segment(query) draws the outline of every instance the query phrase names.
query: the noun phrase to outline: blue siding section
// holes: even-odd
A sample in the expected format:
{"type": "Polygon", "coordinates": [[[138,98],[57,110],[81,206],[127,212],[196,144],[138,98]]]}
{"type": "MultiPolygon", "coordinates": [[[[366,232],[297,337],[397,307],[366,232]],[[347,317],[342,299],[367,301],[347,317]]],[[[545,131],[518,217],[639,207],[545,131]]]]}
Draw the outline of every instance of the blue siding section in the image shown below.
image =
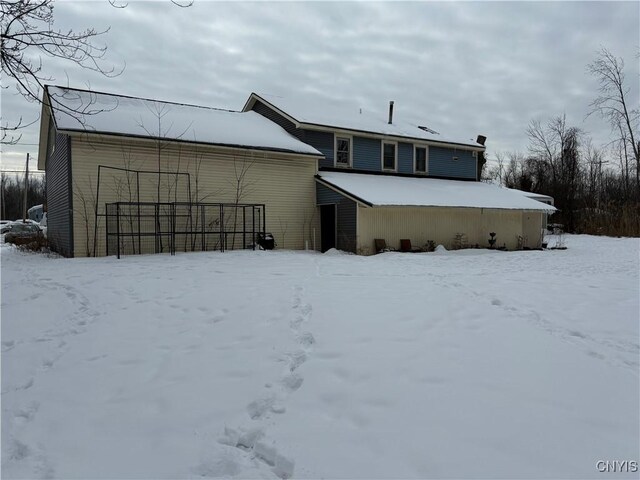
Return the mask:
{"type": "Polygon", "coordinates": [[[353,136],[353,168],[355,169],[375,171],[381,171],[381,141],[377,139],[353,136]]]}
{"type": "Polygon", "coordinates": [[[337,192],[326,187],[316,182],[316,199],[317,205],[336,204],[340,203],[343,199],[346,200],[350,200],[345,197],[337,192]]]}
{"type": "Polygon", "coordinates": [[[279,125],[289,133],[299,138],[300,138],[300,131],[296,129],[295,124],[283,116],[273,110],[259,101],[256,101],[252,108],[252,110],[279,125]]]}
{"type": "Polygon", "coordinates": [[[429,146],[428,171],[429,176],[439,176],[450,177],[467,178],[476,179],[476,160],[473,156],[471,151],[429,146]],[[459,158],[453,161],[454,156],[459,158]]]}
{"type": "MultiPolygon", "coordinates": [[[[428,161],[428,176],[473,179],[477,178],[477,159],[473,157],[472,152],[468,150],[443,147],[429,146],[428,161]],[[454,162],[453,157],[458,157],[454,162]]],[[[334,134],[329,132],[310,130],[296,129],[294,124],[258,101],[252,108],[258,113],[273,121],[304,142],[318,149],[326,158],[319,161],[319,167],[334,168],[334,134]]],[[[381,139],[353,136],[352,147],[353,169],[381,172],[381,139]]],[[[397,147],[398,173],[409,174],[414,174],[414,148],[413,143],[399,142],[397,147]]]]}
{"type": "Polygon", "coordinates": [[[408,173],[410,174],[414,173],[413,168],[413,144],[409,143],[398,143],[398,173],[408,173]]]}
{"type": "Polygon", "coordinates": [[[357,204],[352,200],[316,182],[316,196],[318,205],[325,204],[337,204],[337,248],[344,251],[356,252],[357,209],[357,204]]]}
{"type": "Polygon", "coordinates": [[[333,133],[319,131],[305,130],[300,130],[300,134],[298,137],[304,142],[320,151],[326,158],[319,161],[319,167],[334,167],[334,137],[333,133]]]}

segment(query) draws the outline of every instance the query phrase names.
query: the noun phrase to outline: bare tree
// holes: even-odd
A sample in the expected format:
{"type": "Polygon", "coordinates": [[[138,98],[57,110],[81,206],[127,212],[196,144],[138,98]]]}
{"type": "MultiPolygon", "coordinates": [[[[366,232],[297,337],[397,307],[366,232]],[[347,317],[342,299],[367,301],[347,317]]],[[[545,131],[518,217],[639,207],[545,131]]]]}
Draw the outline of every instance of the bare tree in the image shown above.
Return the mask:
{"type": "MultiPolygon", "coordinates": [[[[151,139],[152,137],[155,141],[157,160],[157,177],[156,188],[157,192],[156,201],[158,204],[162,203],[162,176],[168,174],[162,170],[163,152],[174,144],[174,140],[180,140],[191,127],[192,122],[182,131],[178,134],[172,134],[174,124],[172,121],[167,128],[163,123],[164,117],[168,115],[171,111],[171,107],[167,104],[163,104],[158,102],[145,103],[145,105],[148,111],[154,116],[154,127],[146,126],[141,116],[138,125],[151,139]]],[[[159,238],[160,251],[164,250],[162,234],[159,238]]],[[[167,187],[167,202],[171,202],[171,191],[167,187]]],[[[160,217],[158,216],[156,228],[161,231],[160,217]]],[[[164,206],[165,213],[169,212],[168,207],[164,206]]],[[[169,187],[169,179],[166,186],[169,187]]]]}
{"type": "Polygon", "coordinates": [[[77,205],[74,211],[78,212],[83,227],[85,231],[85,255],[88,257],[96,255],[96,244],[95,229],[92,233],[91,224],[98,219],[95,215],[97,203],[96,192],[93,187],[92,178],[88,177],[88,187],[86,195],[81,185],[74,181],[75,185],[73,189],[74,195],[74,201],[77,205]]]}
{"type": "Polygon", "coordinates": [[[233,201],[234,205],[233,212],[233,221],[232,248],[235,248],[235,244],[237,227],[239,206],[244,198],[250,193],[255,182],[256,181],[250,181],[247,176],[255,161],[252,153],[249,158],[245,157],[238,159],[235,155],[233,159],[233,166],[234,172],[233,181],[234,197],[233,201]]]}
{"type": "MultiPolygon", "coordinates": [[[[68,64],[87,69],[108,77],[119,76],[125,68],[116,68],[104,61],[108,46],[98,43],[98,38],[110,31],[88,28],[80,31],[56,29],[55,25],[54,10],[54,0],[0,0],[0,27],[1,59],[3,80],[2,89],[10,88],[5,82],[7,77],[14,81],[18,91],[28,102],[49,102],[52,109],[65,113],[80,121],[84,115],[100,112],[87,105],[71,106],[66,102],[60,102],[54,97],[43,100],[41,93],[45,83],[53,81],[53,77],[43,71],[43,57],[51,57],[63,60],[68,64]]],[[[19,130],[35,123],[37,119],[27,122],[20,118],[11,123],[5,119],[0,120],[1,137],[0,143],[16,144],[20,139],[19,130]]],[[[173,4],[182,7],[189,7],[193,1],[181,2],[172,0],[173,4]]],[[[117,4],[117,0],[109,0],[110,4],[117,8],[127,7],[126,3],[117,4]]]]}
{"type": "MultiPolygon", "coordinates": [[[[0,5],[2,16],[0,24],[2,75],[14,80],[18,91],[29,102],[42,102],[41,93],[45,83],[54,79],[42,71],[42,56],[54,57],[110,77],[119,75],[123,70],[106,65],[103,61],[108,47],[96,43],[98,37],[109,31],[90,28],[80,31],[56,29],[54,25],[54,0],[1,0],[0,5]]],[[[13,126],[4,121],[1,126],[3,143],[16,143],[20,138],[11,133],[38,120],[26,123],[20,118],[13,126]]],[[[76,117],[79,112],[52,98],[52,108],[57,109],[76,117]]]]}
{"type": "Polygon", "coordinates": [[[505,161],[506,163],[505,152],[496,152],[494,159],[495,163],[492,167],[487,164],[487,167],[482,170],[482,175],[481,180],[488,183],[494,183],[503,184],[506,168],[505,161]]]}
{"type": "Polygon", "coordinates": [[[640,109],[631,107],[628,103],[630,88],[625,84],[624,60],[615,56],[604,47],[598,53],[596,59],[586,67],[588,72],[597,78],[599,85],[599,96],[590,104],[591,110],[589,114],[597,113],[608,121],[616,138],[615,142],[620,145],[622,157],[627,160],[631,156],[635,164],[637,192],[640,196],[640,159],[638,135],[640,116],[640,109]]]}

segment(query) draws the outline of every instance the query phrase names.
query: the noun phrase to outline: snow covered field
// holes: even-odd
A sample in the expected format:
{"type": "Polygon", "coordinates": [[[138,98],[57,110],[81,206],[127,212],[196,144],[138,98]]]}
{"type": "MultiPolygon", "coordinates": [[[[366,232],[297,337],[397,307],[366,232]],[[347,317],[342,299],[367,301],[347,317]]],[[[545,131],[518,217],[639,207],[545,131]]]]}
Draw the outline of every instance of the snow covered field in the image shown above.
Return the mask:
{"type": "Polygon", "coordinates": [[[638,478],[638,473],[599,473],[597,461],[639,461],[639,240],[569,236],[566,251],[524,252],[492,252],[480,250],[423,254],[388,253],[372,257],[302,252],[237,252],[72,260],[22,253],[2,245],[2,478],[192,478],[205,477],[278,478],[638,478]]]}

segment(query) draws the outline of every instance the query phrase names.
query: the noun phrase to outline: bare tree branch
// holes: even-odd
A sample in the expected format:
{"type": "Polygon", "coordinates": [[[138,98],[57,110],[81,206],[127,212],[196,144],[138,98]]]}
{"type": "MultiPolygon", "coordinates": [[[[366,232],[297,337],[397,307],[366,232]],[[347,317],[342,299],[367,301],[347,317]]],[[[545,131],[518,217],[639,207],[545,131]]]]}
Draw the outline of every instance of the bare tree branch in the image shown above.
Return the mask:
{"type": "MultiPolygon", "coordinates": [[[[4,80],[8,78],[13,81],[18,92],[29,102],[46,102],[51,109],[75,118],[84,126],[83,116],[99,113],[102,109],[92,108],[85,103],[75,108],[52,97],[43,100],[42,94],[45,84],[54,81],[53,77],[43,72],[43,57],[62,59],[68,63],[109,77],[118,77],[124,70],[125,66],[117,68],[105,61],[108,46],[97,43],[98,39],[109,32],[109,28],[102,30],[91,28],[78,31],[70,30],[62,30],[55,27],[54,10],[54,0],[0,0],[0,39],[1,47],[0,58],[2,66],[3,83],[2,88],[8,88],[4,80]]],[[[9,132],[28,126],[20,121],[10,123],[3,118],[0,124],[2,135],[0,143],[15,143],[20,139],[9,132]]],[[[119,9],[126,8],[129,3],[118,0],[108,0],[110,5],[119,9]]],[[[173,4],[183,8],[189,7],[193,2],[179,2],[172,0],[173,4]]]]}
{"type": "MultiPolygon", "coordinates": [[[[629,109],[628,98],[631,89],[625,85],[624,60],[615,56],[604,47],[598,53],[596,59],[587,66],[587,71],[597,79],[599,84],[599,95],[590,105],[591,109],[588,115],[596,113],[609,122],[612,131],[616,136],[616,140],[626,163],[631,155],[635,163],[636,175],[636,186],[638,195],[640,198],[640,143],[637,139],[639,135],[640,125],[640,108],[629,109]]],[[[626,173],[628,183],[628,167],[626,173]]]]}

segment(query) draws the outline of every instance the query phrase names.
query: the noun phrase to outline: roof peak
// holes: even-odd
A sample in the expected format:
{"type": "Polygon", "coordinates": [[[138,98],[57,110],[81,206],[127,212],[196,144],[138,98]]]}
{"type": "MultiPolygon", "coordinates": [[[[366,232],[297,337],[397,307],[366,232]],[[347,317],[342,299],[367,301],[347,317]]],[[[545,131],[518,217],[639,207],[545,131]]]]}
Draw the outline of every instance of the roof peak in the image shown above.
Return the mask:
{"type": "Polygon", "coordinates": [[[139,100],[147,102],[152,102],[164,104],[211,110],[232,113],[246,113],[241,111],[193,104],[162,100],[150,98],[106,92],[90,89],[86,89],[46,84],[45,88],[48,92],[50,88],[55,88],[63,90],[77,92],[100,95],[111,97],[124,98],[134,100],[139,100]]]}

